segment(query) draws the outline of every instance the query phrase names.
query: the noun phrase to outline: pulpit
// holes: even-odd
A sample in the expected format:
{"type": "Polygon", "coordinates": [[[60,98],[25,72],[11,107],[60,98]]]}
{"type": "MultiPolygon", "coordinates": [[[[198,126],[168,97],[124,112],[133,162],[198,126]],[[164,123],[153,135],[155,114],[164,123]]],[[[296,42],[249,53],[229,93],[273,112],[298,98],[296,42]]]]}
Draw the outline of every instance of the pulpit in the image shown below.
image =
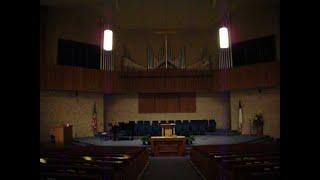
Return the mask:
{"type": "Polygon", "coordinates": [[[164,136],[171,136],[175,135],[175,123],[162,123],[164,124],[160,124],[161,130],[161,135],[164,136]]]}
{"type": "Polygon", "coordinates": [[[156,156],[167,156],[165,155],[174,156],[184,156],[185,152],[185,146],[186,140],[185,136],[179,136],[175,135],[175,123],[162,123],[161,125],[160,123],[161,131],[161,135],[163,136],[152,136],[150,140],[151,146],[151,150],[155,157],[156,156]]]}
{"type": "Polygon", "coordinates": [[[72,140],[72,126],[60,125],[56,126],[53,126],[49,127],[49,134],[51,143],[59,145],[66,145],[71,144],[72,140]]]}

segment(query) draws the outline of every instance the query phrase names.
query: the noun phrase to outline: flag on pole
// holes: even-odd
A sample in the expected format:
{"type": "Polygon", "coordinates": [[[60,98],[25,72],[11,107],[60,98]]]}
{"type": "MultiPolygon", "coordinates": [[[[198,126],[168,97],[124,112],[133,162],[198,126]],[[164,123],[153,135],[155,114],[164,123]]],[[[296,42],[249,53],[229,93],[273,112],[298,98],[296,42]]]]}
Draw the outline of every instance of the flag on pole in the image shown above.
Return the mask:
{"type": "Polygon", "coordinates": [[[91,124],[94,136],[95,134],[96,136],[97,130],[97,116],[96,107],[96,103],[94,103],[93,113],[92,118],[91,124]]]}
{"type": "Polygon", "coordinates": [[[241,101],[239,101],[239,125],[238,129],[239,127],[239,132],[242,132],[242,108],[241,101]]]}

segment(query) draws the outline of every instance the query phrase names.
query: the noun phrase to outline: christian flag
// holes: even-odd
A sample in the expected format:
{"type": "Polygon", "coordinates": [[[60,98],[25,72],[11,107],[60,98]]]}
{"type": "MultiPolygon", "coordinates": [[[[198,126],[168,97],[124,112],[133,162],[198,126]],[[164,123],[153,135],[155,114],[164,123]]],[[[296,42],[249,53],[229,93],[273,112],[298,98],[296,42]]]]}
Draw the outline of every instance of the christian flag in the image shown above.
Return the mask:
{"type": "Polygon", "coordinates": [[[241,101],[239,101],[239,127],[238,128],[239,132],[242,132],[242,108],[241,101]]]}
{"type": "Polygon", "coordinates": [[[93,113],[92,118],[91,124],[94,135],[96,134],[97,130],[97,116],[96,107],[96,103],[94,103],[93,113]]]}

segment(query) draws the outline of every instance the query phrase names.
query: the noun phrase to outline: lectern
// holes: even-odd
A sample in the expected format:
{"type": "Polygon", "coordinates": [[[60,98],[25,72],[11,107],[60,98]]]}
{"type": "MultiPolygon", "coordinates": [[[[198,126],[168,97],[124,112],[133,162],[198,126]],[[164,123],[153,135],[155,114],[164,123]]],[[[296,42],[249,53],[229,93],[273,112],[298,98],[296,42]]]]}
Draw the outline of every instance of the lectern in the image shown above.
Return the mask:
{"type": "Polygon", "coordinates": [[[49,134],[51,143],[53,143],[59,145],[66,145],[71,144],[72,140],[72,126],[58,125],[60,126],[53,126],[49,127],[49,134]]]}
{"type": "Polygon", "coordinates": [[[165,124],[160,124],[161,130],[161,135],[164,136],[171,136],[175,135],[175,123],[163,123],[165,124]]]}

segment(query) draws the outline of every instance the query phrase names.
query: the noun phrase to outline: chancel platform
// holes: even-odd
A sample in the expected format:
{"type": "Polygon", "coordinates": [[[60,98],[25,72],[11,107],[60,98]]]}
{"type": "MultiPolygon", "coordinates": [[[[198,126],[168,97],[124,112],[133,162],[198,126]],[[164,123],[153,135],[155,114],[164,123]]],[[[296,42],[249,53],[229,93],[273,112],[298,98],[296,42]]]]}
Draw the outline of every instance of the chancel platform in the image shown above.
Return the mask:
{"type": "Polygon", "coordinates": [[[152,136],[150,140],[151,144],[151,149],[155,157],[156,156],[172,155],[175,156],[184,156],[185,152],[185,143],[186,139],[185,136],[178,136],[174,135],[172,136],[152,136]]]}

